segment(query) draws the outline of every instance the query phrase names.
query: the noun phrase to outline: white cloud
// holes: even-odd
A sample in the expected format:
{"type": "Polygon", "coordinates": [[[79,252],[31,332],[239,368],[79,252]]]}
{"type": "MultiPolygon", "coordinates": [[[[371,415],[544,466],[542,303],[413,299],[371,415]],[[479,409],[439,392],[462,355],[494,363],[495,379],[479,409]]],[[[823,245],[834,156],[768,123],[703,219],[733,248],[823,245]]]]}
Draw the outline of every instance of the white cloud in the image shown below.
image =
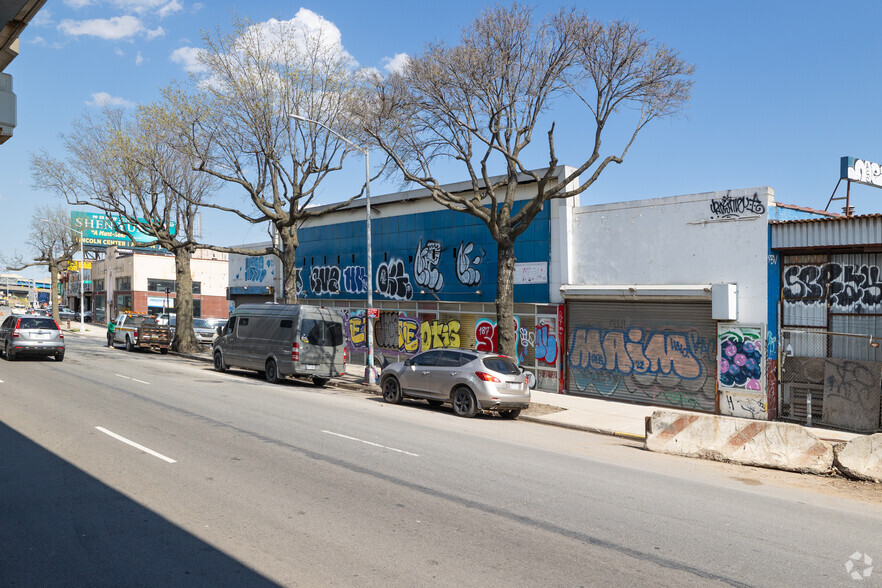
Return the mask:
{"type": "Polygon", "coordinates": [[[199,62],[199,56],[202,49],[191,47],[182,47],[173,51],[170,56],[170,60],[181,65],[186,72],[191,73],[201,73],[207,70],[205,66],[199,62]]]}
{"type": "Polygon", "coordinates": [[[341,40],[341,32],[334,24],[315,12],[305,8],[300,8],[294,18],[284,21],[273,19],[252,26],[267,47],[274,48],[281,52],[287,52],[289,44],[303,47],[306,43],[306,39],[320,36],[322,47],[342,57],[354,60],[343,48],[341,40]]]}
{"type": "Polygon", "coordinates": [[[125,55],[125,53],[121,48],[117,47],[114,49],[114,53],[118,56],[121,57],[125,55]]]}
{"type": "Polygon", "coordinates": [[[383,59],[383,68],[389,73],[400,73],[407,65],[409,57],[406,53],[400,53],[390,58],[388,57],[383,59]]]}
{"type": "Polygon", "coordinates": [[[76,9],[82,8],[93,4],[93,0],[64,0],[64,4],[76,9]]]}
{"type": "Polygon", "coordinates": [[[42,46],[46,46],[46,40],[42,36],[38,36],[28,40],[27,38],[25,41],[26,43],[31,44],[42,46]]]}
{"type": "Polygon", "coordinates": [[[163,27],[160,26],[155,29],[146,31],[146,35],[148,40],[152,40],[158,37],[163,36],[167,33],[163,27]]]}
{"type": "Polygon", "coordinates": [[[144,30],[143,23],[136,17],[127,15],[108,19],[95,19],[78,21],[67,19],[62,21],[58,26],[59,31],[71,36],[93,36],[109,40],[118,40],[133,37],[144,30]]]}
{"type": "Polygon", "coordinates": [[[144,58],[142,56],[140,51],[138,51],[136,57],[135,62],[136,66],[140,66],[144,62],[144,58]]]}
{"type": "Polygon", "coordinates": [[[167,4],[161,7],[157,13],[160,18],[164,18],[172,13],[177,12],[183,9],[183,5],[177,0],[172,0],[167,4]]]}
{"type": "Polygon", "coordinates": [[[52,16],[52,12],[44,8],[39,11],[29,24],[29,26],[39,27],[46,26],[51,26],[53,23],[52,16]]]}
{"type": "Polygon", "coordinates": [[[98,92],[92,94],[92,100],[85,102],[87,106],[97,107],[112,106],[118,106],[126,108],[136,106],[136,103],[133,102],[120,97],[115,97],[106,92],[98,92]]]}

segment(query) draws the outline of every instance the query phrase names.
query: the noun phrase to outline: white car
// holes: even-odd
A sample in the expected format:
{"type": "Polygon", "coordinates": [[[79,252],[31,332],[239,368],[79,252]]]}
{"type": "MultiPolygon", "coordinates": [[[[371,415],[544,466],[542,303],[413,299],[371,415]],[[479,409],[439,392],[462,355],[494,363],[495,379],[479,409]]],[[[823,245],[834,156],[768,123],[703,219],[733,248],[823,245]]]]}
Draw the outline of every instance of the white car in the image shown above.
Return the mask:
{"type": "Polygon", "coordinates": [[[23,304],[14,304],[11,313],[17,315],[23,315],[28,314],[28,308],[23,304]]]}

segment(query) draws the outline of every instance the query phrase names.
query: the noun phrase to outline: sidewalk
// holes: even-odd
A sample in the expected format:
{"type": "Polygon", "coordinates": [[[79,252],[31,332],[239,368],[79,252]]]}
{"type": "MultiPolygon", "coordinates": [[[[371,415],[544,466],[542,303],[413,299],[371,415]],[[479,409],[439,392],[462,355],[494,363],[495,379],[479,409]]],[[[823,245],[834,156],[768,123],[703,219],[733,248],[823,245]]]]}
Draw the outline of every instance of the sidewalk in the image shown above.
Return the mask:
{"type": "MultiPolygon", "coordinates": [[[[521,413],[519,419],[578,430],[639,440],[644,440],[646,418],[662,407],[633,404],[604,399],[559,394],[533,390],[531,407],[521,413]]],[[[378,386],[369,386],[364,383],[364,365],[347,364],[345,375],[331,380],[330,386],[373,394],[381,394],[378,386]]],[[[806,429],[820,439],[834,443],[842,443],[862,435],[827,429],[806,427],[806,429]]],[[[86,336],[104,339],[106,331],[105,325],[86,323],[86,336]]],[[[70,335],[81,335],[78,331],[80,323],[71,322],[70,335]]],[[[208,353],[196,355],[186,355],[191,358],[212,361],[208,353]]],[[[67,324],[62,328],[67,332],[67,324]]]]}

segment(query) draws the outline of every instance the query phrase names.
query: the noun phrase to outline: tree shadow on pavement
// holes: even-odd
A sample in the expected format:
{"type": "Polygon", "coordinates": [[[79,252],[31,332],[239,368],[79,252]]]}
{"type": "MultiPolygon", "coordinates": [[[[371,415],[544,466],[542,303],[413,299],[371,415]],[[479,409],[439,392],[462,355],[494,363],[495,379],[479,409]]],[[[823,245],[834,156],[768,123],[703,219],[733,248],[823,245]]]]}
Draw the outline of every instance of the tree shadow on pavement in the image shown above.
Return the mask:
{"type": "Polygon", "coordinates": [[[62,585],[71,586],[100,585],[127,586],[276,586],[272,582],[251,569],[38,445],[0,422],[0,445],[3,449],[0,466],[0,586],[62,585]]]}

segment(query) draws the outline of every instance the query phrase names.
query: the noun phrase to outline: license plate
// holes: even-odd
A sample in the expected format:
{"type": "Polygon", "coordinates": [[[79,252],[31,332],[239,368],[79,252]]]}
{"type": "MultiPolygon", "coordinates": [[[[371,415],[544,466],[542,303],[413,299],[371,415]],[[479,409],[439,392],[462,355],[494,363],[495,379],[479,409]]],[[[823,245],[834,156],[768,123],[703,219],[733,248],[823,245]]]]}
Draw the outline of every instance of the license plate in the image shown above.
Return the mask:
{"type": "Polygon", "coordinates": [[[508,384],[508,388],[514,390],[519,390],[522,388],[522,384],[518,382],[509,382],[508,384]]]}
{"type": "Polygon", "coordinates": [[[305,367],[305,369],[310,370],[315,370],[317,366],[313,364],[306,364],[305,367]]]}
{"type": "Polygon", "coordinates": [[[31,338],[37,340],[46,340],[50,338],[50,335],[48,334],[34,333],[36,334],[32,334],[31,338]]]}

